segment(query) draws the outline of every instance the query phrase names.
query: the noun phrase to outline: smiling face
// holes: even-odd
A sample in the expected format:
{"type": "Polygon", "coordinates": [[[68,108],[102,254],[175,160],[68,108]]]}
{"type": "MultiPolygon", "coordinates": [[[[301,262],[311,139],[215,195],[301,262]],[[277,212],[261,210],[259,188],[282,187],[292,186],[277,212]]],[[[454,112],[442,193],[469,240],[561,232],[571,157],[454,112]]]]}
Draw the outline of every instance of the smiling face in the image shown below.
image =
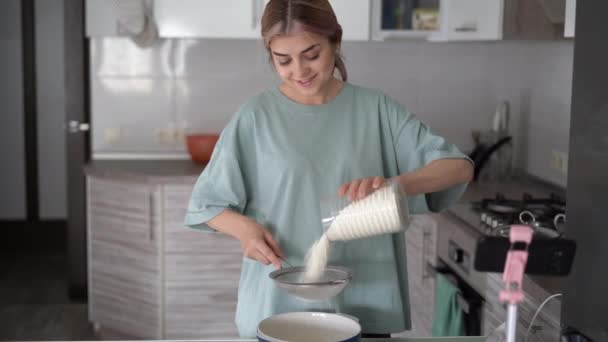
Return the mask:
{"type": "Polygon", "coordinates": [[[333,75],[335,67],[335,48],[326,37],[310,32],[305,32],[294,34],[277,36],[273,38],[269,45],[273,63],[278,74],[284,83],[279,87],[285,95],[300,103],[309,104],[319,104],[324,103],[335,96],[341,84],[333,75]]]}

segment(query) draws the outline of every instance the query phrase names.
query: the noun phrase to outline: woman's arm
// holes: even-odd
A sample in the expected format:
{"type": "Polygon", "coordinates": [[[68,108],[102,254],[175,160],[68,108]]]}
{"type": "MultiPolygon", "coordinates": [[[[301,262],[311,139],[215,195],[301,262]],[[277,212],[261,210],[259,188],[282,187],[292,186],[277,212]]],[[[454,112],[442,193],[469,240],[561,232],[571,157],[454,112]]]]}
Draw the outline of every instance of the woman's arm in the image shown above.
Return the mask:
{"type": "Polygon", "coordinates": [[[419,169],[412,172],[402,174],[396,177],[397,180],[408,195],[415,195],[435,192],[443,190],[457,184],[465,183],[471,181],[473,177],[473,166],[471,162],[466,159],[439,159],[432,162],[419,169]]]}
{"type": "MultiPolygon", "coordinates": [[[[457,158],[445,158],[436,160],[412,172],[404,173],[392,178],[400,184],[405,193],[412,196],[415,195],[436,192],[448,188],[454,185],[472,181],[473,175],[473,165],[469,160],[457,158]]],[[[361,199],[382,185],[385,181],[383,177],[370,177],[352,181],[344,184],[339,188],[338,192],[339,196],[348,195],[349,200],[361,199]]]]}
{"type": "Polygon", "coordinates": [[[255,221],[245,216],[227,209],[207,222],[208,226],[218,231],[234,237],[240,241],[244,256],[267,265],[271,263],[278,268],[282,267],[278,257],[285,257],[278,244],[267,229],[255,221]]]}

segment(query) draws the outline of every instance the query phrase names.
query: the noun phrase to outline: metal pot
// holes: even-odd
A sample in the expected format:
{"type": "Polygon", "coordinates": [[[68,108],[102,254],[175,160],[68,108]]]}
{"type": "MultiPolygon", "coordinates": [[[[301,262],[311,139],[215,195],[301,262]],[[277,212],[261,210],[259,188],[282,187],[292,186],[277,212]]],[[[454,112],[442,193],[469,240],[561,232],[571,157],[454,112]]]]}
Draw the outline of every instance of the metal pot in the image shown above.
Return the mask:
{"type": "Polygon", "coordinates": [[[321,342],[360,342],[361,327],[357,319],[351,316],[340,314],[316,312],[293,312],[275,315],[265,319],[259,323],[257,331],[257,339],[261,342],[308,342],[312,341],[321,342]]]}

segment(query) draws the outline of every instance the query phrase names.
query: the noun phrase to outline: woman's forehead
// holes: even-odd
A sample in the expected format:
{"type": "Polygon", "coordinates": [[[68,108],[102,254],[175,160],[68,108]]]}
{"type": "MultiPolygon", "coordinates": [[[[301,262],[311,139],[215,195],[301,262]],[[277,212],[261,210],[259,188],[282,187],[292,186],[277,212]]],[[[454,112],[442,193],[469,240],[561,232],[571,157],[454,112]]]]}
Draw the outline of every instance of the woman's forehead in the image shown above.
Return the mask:
{"type": "Polygon", "coordinates": [[[298,33],[294,33],[283,35],[278,35],[272,38],[269,45],[272,51],[283,54],[298,54],[310,47],[314,45],[319,45],[323,46],[329,43],[329,40],[324,36],[311,32],[300,32],[298,33]]]}

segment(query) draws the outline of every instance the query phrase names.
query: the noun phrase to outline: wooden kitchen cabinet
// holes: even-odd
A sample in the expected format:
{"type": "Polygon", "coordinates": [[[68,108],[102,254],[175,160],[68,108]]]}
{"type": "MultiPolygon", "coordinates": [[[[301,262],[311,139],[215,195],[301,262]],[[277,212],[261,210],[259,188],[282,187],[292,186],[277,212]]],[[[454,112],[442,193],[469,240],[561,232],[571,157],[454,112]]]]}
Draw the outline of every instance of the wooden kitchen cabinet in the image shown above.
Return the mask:
{"type": "Polygon", "coordinates": [[[234,320],[242,254],[238,241],[222,234],[202,232],[184,227],[182,223],[193,184],[154,184],[89,176],[87,180],[88,194],[89,319],[97,326],[138,338],[155,339],[188,339],[239,338],[234,320]]]}
{"type": "Polygon", "coordinates": [[[431,337],[432,323],[434,316],[435,278],[428,270],[428,266],[436,267],[437,259],[436,255],[437,229],[437,224],[431,215],[414,215],[408,228],[405,234],[406,240],[408,280],[412,329],[399,335],[405,337],[431,337]]]}
{"type": "Polygon", "coordinates": [[[89,320],[95,324],[107,327],[132,336],[151,339],[160,337],[162,332],[161,311],[161,279],[161,254],[159,210],[160,191],[159,187],[93,178],[87,179],[88,250],[88,266],[89,320]]]}
{"type": "Polygon", "coordinates": [[[234,321],[242,256],[241,248],[237,240],[227,235],[211,232],[203,232],[184,227],[183,221],[192,186],[178,185],[166,185],[164,191],[165,214],[164,219],[164,262],[165,268],[164,279],[165,303],[164,312],[165,330],[164,339],[212,339],[239,338],[234,321]]]}

